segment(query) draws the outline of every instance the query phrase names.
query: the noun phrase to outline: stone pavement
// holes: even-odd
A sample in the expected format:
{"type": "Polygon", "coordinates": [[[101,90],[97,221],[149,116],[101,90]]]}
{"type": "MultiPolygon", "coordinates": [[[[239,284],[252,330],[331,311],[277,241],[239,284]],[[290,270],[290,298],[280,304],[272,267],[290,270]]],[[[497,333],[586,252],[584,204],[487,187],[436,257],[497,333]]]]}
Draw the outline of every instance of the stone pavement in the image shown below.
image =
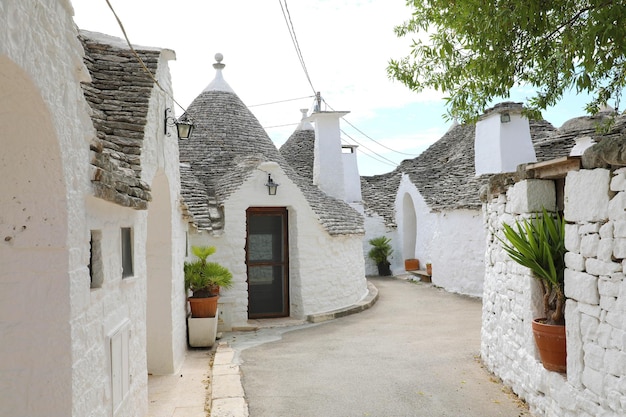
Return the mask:
{"type": "MultiPolygon", "coordinates": [[[[359,314],[320,324],[305,324],[294,322],[295,327],[263,328],[257,331],[227,333],[218,347],[216,357],[220,356],[226,369],[217,372],[229,374],[222,392],[213,394],[212,417],[350,417],[354,416],[391,417],[429,416],[470,417],[518,417],[531,415],[523,403],[482,367],[478,356],[480,345],[481,302],[477,299],[448,293],[429,284],[415,284],[392,278],[372,278],[373,282],[380,291],[380,299],[372,308],[359,314]]],[[[221,384],[216,375],[212,383],[221,384]]]]}

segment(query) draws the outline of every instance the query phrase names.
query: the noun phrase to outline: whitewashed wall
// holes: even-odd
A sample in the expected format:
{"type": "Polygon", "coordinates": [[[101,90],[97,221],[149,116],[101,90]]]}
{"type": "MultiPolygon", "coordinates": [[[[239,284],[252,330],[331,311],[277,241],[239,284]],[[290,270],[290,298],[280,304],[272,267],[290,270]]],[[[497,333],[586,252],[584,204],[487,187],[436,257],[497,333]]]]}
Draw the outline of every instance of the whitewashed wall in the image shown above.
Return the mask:
{"type": "Polygon", "coordinates": [[[225,218],[224,233],[220,236],[211,236],[204,234],[190,234],[190,245],[216,245],[217,251],[210,259],[222,264],[230,269],[234,277],[233,288],[222,292],[220,303],[221,329],[247,326],[248,315],[247,306],[248,300],[245,259],[246,209],[250,207],[287,207],[288,212],[290,272],[290,313],[292,317],[303,318],[311,314],[324,312],[351,305],[365,297],[367,289],[362,251],[362,235],[330,236],[321,226],[298,188],[275,163],[265,163],[252,173],[238,190],[229,197],[224,206],[225,218]],[[268,196],[266,184],[267,172],[271,173],[273,179],[280,184],[276,196],[268,196]]]}
{"type": "MultiPolygon", "coordinates": [[[[482,213],[474,210],[454,210],[438,212],[432,212],[419,192],[406,175],[403,175],[398,191],[395,203],[398,226],[398,238],[394,243],[394,249],[397,254],[407,254],[411,252],[402,246],[409,239],[405,239],[406,234],[415,234],[415,250],[413,256],[420,260],[420,268],[424,269],[427,262],[432,262],[432,282],[448,291],[480,297],[483,291],[485,235],[482,213]],[[403,212],[408,209],[415,209],[415,230],[408,230],[414,223],[404,224],[404,218],[412,219],[403,212]],[[407,195],[413,204],[406,204],[407,195]]],[[[403,258],[398,262],[393,265],[400,271],[404,270],[403,258]]]]}
{"type": "MultiPolygon", "coordinates": [[[[142,416],[147,414],[146,322],[146,257],[147,213],[122,207],[91,197],[89,145],[95,133],[79,82],[90,81],[68,0],[8,0],[0,3],[0,117],[2,152],[0,156],[0,266],[0,332],[2,336],[0,347],[0,416],[112,416],[109,335],[123,323],[129,324],[129,391],[116,416],[142,416]],[[102,287],[91,290],[88,266],[90,255],[90,230],[98,230],[101,236],[102,287]],[[123,280],[121,276],[121,227],[133,227],[134,275],[123,280]]],[[[144,163],[144,180],[152,184],[159,164],[171,196],[178,198],[176,152],[159,138],[163,109],[152,109],[149,118],[144,163]]],[[[185,338],[170,343],[179,363],[185,338]]],[[[169,215],[178,210],[177,204],[167,197],[161,205],[172,210],[169,215]]],[[[171,222],[172,235],[180,239],[182,223],[171,222]]],[[[158,75],[169,86],[169,75],[166,69],[158,75]]],[[[181,260],[172,261],[172,271],[182,269],[181,260]]],[[[180,256],[185,244],[170,256],[180,256]]]]}
{"type": "Polygon", "coordinates": [[[566,306],[567,348],[567,375],[546,371],[539,361],[531,330],[531,320],[541,314],[540,290],[526,268],[520,267],[508,258],[493,234],[500,234],[502,222],[512,224],[515,218],[539,211],[542,204],[553,209],[555,201],[553,181],[527,180],[519,183],[485,205],[489,244],[485,255],[486,263],[481,352],[484,363],[530,405],[531,410],[536,416],[583,417],[599,416],[614,417],[626,415],[626,282],[624,278],[624,266],[626,234],[626,170],[620,169],[613,172],[603,169],[569,172],[565,184],[566,253],[565,293],[568,298],[566,306]]]}

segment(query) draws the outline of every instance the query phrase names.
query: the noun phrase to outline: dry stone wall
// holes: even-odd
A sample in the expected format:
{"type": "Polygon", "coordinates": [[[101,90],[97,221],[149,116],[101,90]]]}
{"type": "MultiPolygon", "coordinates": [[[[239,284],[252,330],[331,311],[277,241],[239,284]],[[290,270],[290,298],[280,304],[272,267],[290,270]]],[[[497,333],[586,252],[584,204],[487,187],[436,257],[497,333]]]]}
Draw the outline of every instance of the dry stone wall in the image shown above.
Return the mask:
{"type": "Polygon", "coordinates": [[[564,214],[566,222],[566,268],[565,276],[567,343],[567,374],[549,372],[542,367],[535,347],[531,329],[531,320],[540,315],[540,291],[529,271],[510,260],[502,248],[497,236],[502,237],[502,224],[536,213],[541,206],[554,210],[556,197],[553,180],[526,180],[516,183],[504,193],[494,196],[483,206],[488,230],[485,274],[481,355],[486,365],[530,405],[531,411],[538,416],[581,417],[601,416],[609,417],[626,415],[626,281],[624,275],[626,252],[626,168],[612,171],[607,169],[584,170],[567,173],[564,195],[564,214]]]}

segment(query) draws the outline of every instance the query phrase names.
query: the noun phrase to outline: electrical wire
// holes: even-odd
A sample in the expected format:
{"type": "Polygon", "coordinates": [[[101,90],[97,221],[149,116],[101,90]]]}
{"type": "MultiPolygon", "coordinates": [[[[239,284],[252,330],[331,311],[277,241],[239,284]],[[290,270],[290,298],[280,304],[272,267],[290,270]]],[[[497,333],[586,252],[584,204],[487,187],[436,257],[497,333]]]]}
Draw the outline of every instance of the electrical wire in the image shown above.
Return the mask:
{"type": "MultiPolygon", "coordinates": [[[[406,153],[399,151],[393,149],[375,140],[366,134],[361,130],[348,121],[345,117],[341,117],[344,121],[358,132],[362,134],[365,137],[378,145],[395,153],[403,155],[416,157],[420,155],[414,154],[406,153]]],[[[329,108],[333,111],[336,111],[323,99],[322,99],[328,108],[329,108]]]]}
{"type": "Polygon", "coordinates": [[[362,147],[377,156],[379,158],[375,158],[372,156],[362,152],[364,154],[378,161],[395,167],[398,165],[396,162],[381,155],[369,148],[362,144],[352,137],[345,132],[344,130],[340,129],[341,133],[342,133],[358,145],[362,147]]]}
{"type": "Polygon", "coordinates": [[[295,49],[303,70],[310,86],[315,94],[316,90],[313,85],[304,61],[304,59],[298,42],[293,24],[288,8],[287,4],[287,0],[278,0],[288,29],[295,49]]]}
{"type": "Polygon", "coordinates": [[[303,97],[297,98],[283,100],[265,103],[258,104],[247,106],[248,107],[257,107],[261,106],[277,104],[286,102],[302,100],[304,99],[316,97],[314,96],[307,96],[303,97]]]}
{"type": "Polygon", "coordinates": [[[157,87],[164,93],[179,107],[186,113],[186,109],[176,101],[172,95],[162,87],[158,81],[152,73],[147,67],[132,45],[128,37],[125,29],[123,24],[114,9],[109,0],[105,0],[107,4],[112,12],[119,26],[130,49],[142,67],[144,71],[148,74],[157,87]]]}

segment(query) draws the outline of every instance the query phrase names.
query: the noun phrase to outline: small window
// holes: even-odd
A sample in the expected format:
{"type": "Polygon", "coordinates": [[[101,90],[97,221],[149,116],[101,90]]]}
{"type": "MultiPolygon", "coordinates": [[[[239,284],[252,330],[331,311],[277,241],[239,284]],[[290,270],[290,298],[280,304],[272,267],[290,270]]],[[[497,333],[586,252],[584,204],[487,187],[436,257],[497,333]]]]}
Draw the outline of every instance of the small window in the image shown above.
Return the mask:
{"type": "Polygon", "coordinates": [[[133,276],[133,243],[132,228],[121,228],[121,237],[122,259],[122,278],[125,278],[133,276]]]}
{"type": "Polygon", "coordinates": [[[102,232],[99,230],[92,230],[90,233],[90,255],[89,262],[90,284],[90,288],[94,289],[101,288],[104,280],[103,265],[101,244],[102,238],[102,232]]]}

